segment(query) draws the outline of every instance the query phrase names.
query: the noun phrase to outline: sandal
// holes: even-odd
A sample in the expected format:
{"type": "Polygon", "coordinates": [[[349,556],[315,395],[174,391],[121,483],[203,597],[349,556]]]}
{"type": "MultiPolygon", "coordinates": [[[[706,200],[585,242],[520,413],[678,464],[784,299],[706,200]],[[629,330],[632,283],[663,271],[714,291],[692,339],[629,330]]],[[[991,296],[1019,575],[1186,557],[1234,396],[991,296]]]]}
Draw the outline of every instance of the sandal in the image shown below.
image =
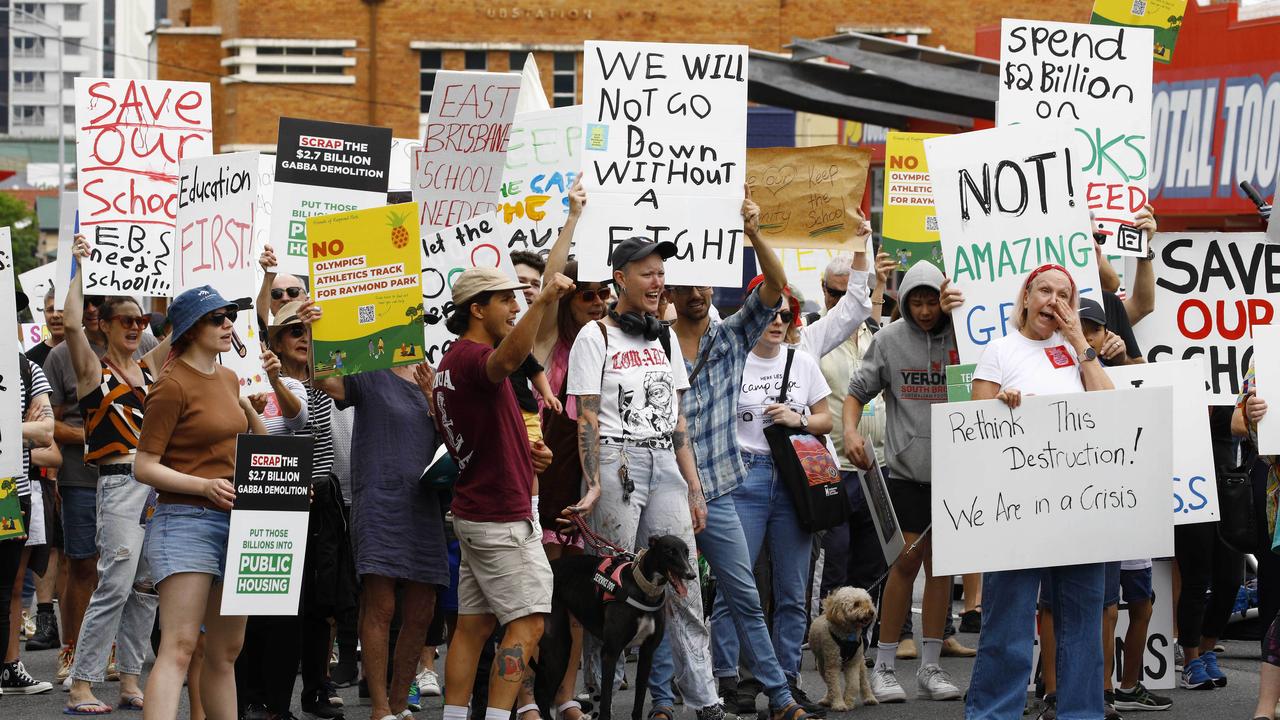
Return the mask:
{"type": "Polygon", "coordinates": [[[650,710],[647,716],[647,720],[675,720],[674,713],[674,709],[668,706],[655,705],[650,710]]]}
{"type": "Polygon", "coordinates": [[[538,713],[537,717],[538,720],[542,720],[538,705],[531,703],[517,708],[516,715],[520,720],[524,720],[525,713],[529,712],[538,713]]]}
{"type": "Polygon", "coordinates": [[[118,709],[130,711],[142,711],[144,708],[144,696],[138,695],[122,696],[117,706],[118,709]]]}
{"type": "Polygon", "coordinates": [[[96,716],[109,714],[112,712],[112,708],[101,701],[93,700],[70,705],[64,706],[62,714],[74,716],[96,716]]]}
{"type": "Polygon", "coordinates": [[[590,702],[583,703],[576,700],[569,700],[556,707],[556,716],[557,720],[590,720],[591,716],[590,711],[593,707],[590,702]],[[565,716],[567,710],[576,710],[578,715],[572,718],[565,716]]]}
{"type": "Polygon", "coordinates": [[[797,702],[794,701],[781,708],[771,710],[771,720],[804,720],[810,716],[806,712],[797,702]]]}

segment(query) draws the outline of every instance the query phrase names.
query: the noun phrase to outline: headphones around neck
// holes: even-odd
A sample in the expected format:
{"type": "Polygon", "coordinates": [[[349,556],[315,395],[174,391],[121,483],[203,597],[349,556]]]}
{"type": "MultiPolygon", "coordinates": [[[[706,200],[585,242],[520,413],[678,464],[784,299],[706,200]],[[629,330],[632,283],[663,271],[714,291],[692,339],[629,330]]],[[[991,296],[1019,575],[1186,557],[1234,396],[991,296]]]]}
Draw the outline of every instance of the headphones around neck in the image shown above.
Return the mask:
{"type": "Polygon", "coordinates": [[[616,302],[608,309],[608,316],[614,320],[625,334],[633,336],[643,336],[646,340],[651,341],[658,339],[665,324],[654,316],[633,311],[619,314],[616,310],[616,302]]]}

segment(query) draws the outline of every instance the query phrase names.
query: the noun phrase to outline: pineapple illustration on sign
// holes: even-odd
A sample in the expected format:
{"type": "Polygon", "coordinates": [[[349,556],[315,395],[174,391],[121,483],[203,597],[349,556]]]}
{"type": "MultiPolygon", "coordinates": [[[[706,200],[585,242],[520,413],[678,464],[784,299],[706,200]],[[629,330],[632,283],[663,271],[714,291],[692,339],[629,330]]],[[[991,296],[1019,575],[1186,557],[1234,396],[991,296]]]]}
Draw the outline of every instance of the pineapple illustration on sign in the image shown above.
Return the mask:
{"type": "Polygon", "coordinates": [[[409,232],[404,226],[407,217],[407,213],[403,214],[393,212],[388,215],[388,224],[392,229],[391,236],[393,244],[397,249],[402,249],[407,246],[409,239],[409,232]]]}

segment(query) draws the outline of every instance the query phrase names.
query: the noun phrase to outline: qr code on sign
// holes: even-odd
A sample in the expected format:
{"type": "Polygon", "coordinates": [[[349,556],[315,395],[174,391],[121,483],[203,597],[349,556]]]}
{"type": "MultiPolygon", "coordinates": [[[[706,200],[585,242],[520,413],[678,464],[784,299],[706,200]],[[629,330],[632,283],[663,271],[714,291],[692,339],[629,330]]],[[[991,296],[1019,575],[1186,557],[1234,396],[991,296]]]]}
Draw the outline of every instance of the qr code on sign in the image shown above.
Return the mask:
{"type": "Polygon", "coordinates": [[[363,305],[358,308],[358,322],[361,324],[368,324],[376,321],[376,313],[374,305],[363,305]]]}
{"type": "Polygon", "coordinates": [[[1131,14],[1137,16],[1144,16],[1146,11],[1147,4],[1146,0],[1133,0],[1131,14]]]}
{"type": "Polygon", "coordinates": [[[938,231],[937,218],[936,216],[925,216],[925,231],[936,232],[938,231]]]}

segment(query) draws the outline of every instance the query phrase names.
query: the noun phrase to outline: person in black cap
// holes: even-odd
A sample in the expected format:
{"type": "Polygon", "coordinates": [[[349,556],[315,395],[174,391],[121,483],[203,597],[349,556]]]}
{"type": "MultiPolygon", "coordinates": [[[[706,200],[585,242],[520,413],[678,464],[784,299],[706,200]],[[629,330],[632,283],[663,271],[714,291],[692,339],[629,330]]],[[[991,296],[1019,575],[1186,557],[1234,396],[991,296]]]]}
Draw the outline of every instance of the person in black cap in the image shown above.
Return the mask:
{"type": "Polygon", "coordinates": [[[1139,352],[1136,358],[1128,356],[1126,340],[1116,333],[1108,329],[1107,315],[1102,305],[1093,299],[1081,297],[1079,315],[1086,340],[1098,354],[1104,366],[1114,366],[1144,363],[1145,361],[1139,352]]]}

